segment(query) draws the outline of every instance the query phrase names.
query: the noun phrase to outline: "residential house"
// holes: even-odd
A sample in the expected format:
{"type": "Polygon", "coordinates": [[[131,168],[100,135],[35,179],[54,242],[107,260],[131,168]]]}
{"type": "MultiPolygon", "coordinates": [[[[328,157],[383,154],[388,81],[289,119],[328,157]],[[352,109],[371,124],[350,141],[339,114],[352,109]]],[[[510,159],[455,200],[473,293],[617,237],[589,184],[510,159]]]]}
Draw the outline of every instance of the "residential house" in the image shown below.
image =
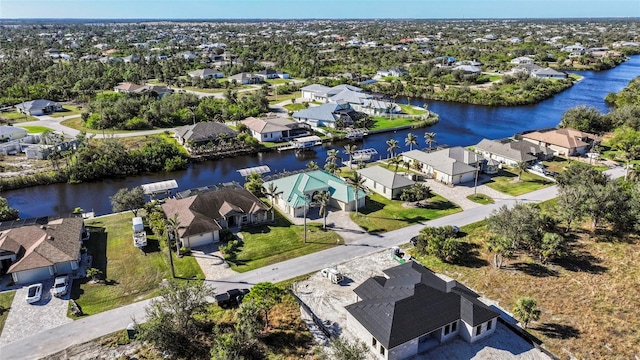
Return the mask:
{"type": "Polygon", "coordinates": [[[14,140],[26,137],[28,133],[25,129],[19,127],[9,126],[0,126],[0,143],[14,140]]]}
{"type": "Polygon", "coordinates": [[[220,241],[220,231],[223,229],[243,227],[266,222],[270,220],[268,213],[269,208],[250,192],[239,186],[215,188],[211,191],[199,193],[181,198],[177,197],[168,200],[161,206],[167,218],[173,218],[176,214],[180,223],[178,231],[178,236],[183,246],[191,248],[210,244],[220,241]]]}
{"type": "Polygon", "coordinates": [[[390,77],[401,77],[410,73],[407,70],[396,67],[394,68],[383,70],[378,70],[375,75],[374,78],[381,79],[379,78],[390,77]]]}
{"type": "Polygon", "coordinates": [[[42,99],[38,99],[36,100],[28,101],[15,105],[16,110],[21,113],[34,116],[38,116],[48,114],[59,111],[62,111],[63,109],[62,105],[56,102],[50,100],[42,99]]]}
{"type": "Polygon", "coordinates": [[[362,92],[362,89],[354,86],[344,84],[329,88],[322,85],[314,84],[302,88],[302,97],[313,101],[317,101],[329,103],[348,103],[353,110],[373,116],[380,116],[385,114],[402,112],[400,106],[390,102],[382,100],[380,98],[368,93],[362,92]]]}
{"type": "Polygon", "coordinates": [[[530,76],[533,72],[538,71],[543,69],[543,68],[537,65],[533,64],[521,64],[517,66],[516,66],[506,73],[508,75],[515,75],[519,73],[524,73],[530,76]]]}
{"type": "Polygon", "coordinates": [[[301,88],[301,97],[309,100],[310,101],[321,101],[326,102],[326,95],[330,88],[326,86],[318,84],[313,84],[301,88]]]}
{"type": "Polygon", "coordinates": [[[279,193],[274,200],[274,205],[277,206],[292,217],[302,217],[305,213],[305,205],[309,206],[313,206],[314,199],[315,195],[324,192],[329,192],[331,196],[329,206],[340,209],[344,211],[351,211],[355,209],[356,205],[360,208],[365,205],[366,194],[361,189],[356,193],[353,187],[349,185],[346,181],[339,177],[322,170],[316,170],[292,175],[269,181],[264,183],[263,187],[267,189],[273,184],[277,189],[279,193]]]}
{"type": "Polygon", "coordinates": [[[355,111],[351,107],[348,103],[342,102],[340,103],[328,103],[317,106],[313,106],[293,113],[291,117],[298,122],[305,123],[313,127],[325,127],[336,128],[336,122],[341,118],[347,125],[353,123],[356,115],[355,111]]]}
{"type": "Polygon", "coordinates": [[[113,88],[114,91],[120,93],[125,93],[127,94],[134,93],[138,92],[145,87],[145,85],[141,85],[127,82],[128,83],[122,83],[118,85],[113,88]]]}
{"type": "Polygon", "coordinates": [[[71,274],[79,268],[81,243],[83,239],[87,239],[88,235],[82,218],[64,218],[50,221],[45,225],[32,225],[9,229],[0,232],[0,270],[11,275],[14,282],[18,284],[22,284],[45,280],[61,274],[71,274]]]}
{"type": "Polygon", "coordinates": [[[479,67],[471,65],[458,65],[451,69],[454,71],[461,71],[465,74],[471,74],[478,75],[481,73],[481,69],[479,67]]]}
{"type": "Polygon", "coordinates": [[[276,71],[276,74],[278,78],[285,79],[289,79],[290,77],[291,76],[287,73],[282,71],[276,71]]]}
{"type": "Polygon", "coordinates": [[[259,76],[250,73],[246,73],[242,72],[244,73],[239,73],[228,77],[229,82],[230,81],[234,81],[234,79],[237,83],[244,84],[255,84],[263,82],[263,79],[259,76]]]}
{"type": "Polygon", "coordinates": [[[509,141],[503,142],[484,139],[474,146],[475,151],[481,154],[488,159],[492,159],[512,167],[521,162],[530,163],[539,160],[547,160],[553,156],[553,151],[549,148],[528,142],[524,141],[509,141]]]}
{"type": "Polygon", "coordinates": [[[460,147],[453,147],[430,152],[426,152],[421,150],[414,150],[402,153],[402,160],[406,162],[419,163],[419,170],[436,180],[446,184],[457,184],[475,180],[474,179],[477,171],[483,160],[480,155],[460,147]]]}
{"type": "Polygon", "coordinates": [[[521,56],[523,57],[518,57],[511,60],[510,63],[513,64],[519,65],[524,64],[534,64],[534,59],[531,58],[526,56],[521,56]]]}
{"type": "Polygon", "coordinates": [[[143,93],[154,94],[154,92],[156,97],[161,97],[167,94],[173,93],[173,90],[165,86],[153,85],[148,84],[144,85],[135,84],[131,83],[122,83],[114,87],[114,91],[116,92],[128,94],[139,94],[143,93]]]}
{"type": "Polygon", "coordinates": [[[371,190],[389,199],[395,199],[399,198],[403,191],[411,187],[415,182],[400,174],[379,166],[370,167],[356,170],[365,180],[364,185],[368,187],[371,190]]]}
{"type": "Polygon", "coordinates": [[[222,78],[224,77],[224,73],[220,71],[212,69],[207,68],[205,69],[200,69],[189,72],[188,74],[191,78],[210,79],[217,79],[222,78]]]}
{"type": "Polygon", "coordinates": [[[285,140],[295,137],[307,135],[311,133],[309,125],[292,121],[286,118],[280,117],[276,115],[268,115],[268,116],[260,118],[249,117],[241,122],[247,126],[252,136],[261,142],[267,141],[274,142],[285,140]]]}
{"type": "Polygon", "coordinates": [[[560,71],[547,67],[548,68],[541,69],[534,71],[530,72],[532,77],[541,78],[564,79],[568,78],[568,74],[564,72],[560,71]]]}
{"type": "Polygon", "coordinates": [[[263,70],[254,74],[254,75],[259,77],[263,79],[263,80],[279,78],[279,77],[276,71],[272,69],[266,69],[264,70],[263,70]]]}
{"type": "Polygon", "coordinates": [[[210,142],[214,142],[219,141],[221,137],[231,138],[237,136],[237,132],[222,123],[214,122],[202,122],[192,125],[188,125],[177,128],[175,132],[175,135],[178,141],[183,145],[188,148],[191,143],[198,145],[204,144],[210,142]]]}
{"type": "Polygon", "coordinates": [[[554,151],[555,155],[566,156],[576,156],[584,154],[594,145],[599,143],[601,140],[597,135],[584,132],[573,129],[565,128],[561,129],[556,129],[545,131],[538,131],[522,134],[521,139],[542,146],[548,147],[554,151]]]}
{"type": "Polygon", "coordinates": [[[438,275],[414,261],[383,270],[384,276],[371,277],[354,289],[358,301],[345,307],[347,311],[347,327],[360,340],[370,348],[376,359],[395,360],[408,359],[427,351],[455,338],[462,338],[470,344],[490,336],[495,332],[499,314],[480,300],[480,296],[468,288],[454,280],[442,275],[438,275]]]}

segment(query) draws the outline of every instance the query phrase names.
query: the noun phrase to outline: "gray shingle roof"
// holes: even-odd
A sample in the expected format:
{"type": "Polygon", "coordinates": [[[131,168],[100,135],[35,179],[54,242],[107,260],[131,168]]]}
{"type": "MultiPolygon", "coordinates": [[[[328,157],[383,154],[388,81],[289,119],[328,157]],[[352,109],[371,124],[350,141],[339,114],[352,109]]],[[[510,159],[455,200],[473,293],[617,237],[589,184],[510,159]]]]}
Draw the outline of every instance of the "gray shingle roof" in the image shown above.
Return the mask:
{"type": "Polygon", "coordinates": [[[338,117],[333,113],[336,111],[341,109],[341,105],[334,103],[327,103],[318,106],[310,107],[306,109],[298,111],[293,113],[292,117],[296,119],[306,119],[319,120],[327,122],[334,122],[338,117]]]}
{"type": "Polygon", "coordinates": [[[500,315],[478,300],[479,296],[467,288],[453,280],[447,282],[425,267],[415,262],[409,262],[383,271],[387,277],[374,277],[367,280],[353,291],[363,300],[347,306],[346,310],[368,330],[385,348],[390,349],[438,329],[459,319],[472,326],[478,325],[500,315]]]}
{"type": "Polygon", "coordinates": [[[527,148],[520,145],[516,145],[512,142],[506,143],[502,143],[486,139],[483,139],[474,147],[478,150],[484,151],[516,162],[527,162],[535,160],[536,157],[528,153],[527,148]]]}
{"type": "Polygon", "coordinates": [[[363,176],[376,182],[390,189],[402,188],[413,185],[415,182],[401,175],[395,173],[385,168],[378,166],[371,167],[358,170],[355,170],[363,176]]]}
{"type": "Polygon", "coordinates": [[[217,122],[202,122],[194,125],[188,125],[176,129],[176,135],[184,139],[185,141],[204,142],[219,139],[219,134],[223,133],[230,137],[235,137],[238,133],[225,125],[217,122]]]}
{"type": "Polygon", "coordinates": [[[428,165],[437,171],[452,176],[463,174],[470,172],[476,171],[475,167],[468,165],[470,164],[474,164],[482,158],[477,154],[460,147],[452,147],[428,153],[420,150],[413,150],[408,152],[402,153],[402,155],[428,165]]]}

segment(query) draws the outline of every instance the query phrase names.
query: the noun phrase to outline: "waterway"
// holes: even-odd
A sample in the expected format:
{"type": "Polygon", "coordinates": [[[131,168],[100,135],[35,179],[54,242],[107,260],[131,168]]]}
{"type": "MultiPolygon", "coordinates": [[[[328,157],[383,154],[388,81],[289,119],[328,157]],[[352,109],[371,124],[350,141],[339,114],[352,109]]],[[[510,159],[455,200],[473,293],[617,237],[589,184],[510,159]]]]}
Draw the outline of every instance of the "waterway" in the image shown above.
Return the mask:
{"type": "MultiPolygon", "coordinates": [[[[473,105],[411,99],[414,105],[425,105],[440,116],[440,121],[432,127],[371,135],[356,143],[359,148],[375,148],[381,156],[386,156],[386,140],[396,139],[401,146],[401,151],[409,150],[404,141],[409,132],[417,134],[420,149],[426,146],[423,135],[427,131],[436,133],[437,145],[464,146],[476,144],[483,138],[495,139],[508,137],[525,130],[557,126],[565,110],[581,105],[593,107],[602,112],[610,111],[603,99],[608,93],[620,91],[634,78],[640,75],[640,56],[633,56],[630,60],[613,69],[600,72],[578,72],[584,79],[562,93],[535,105],[508,107],[489,107],[473,105]]],[[[176,178],[180,190],[233,181],[244,182],[237,169],[263,165],[267,165],[272,169],[272,173],[305,168],[307,163],[312,160],[323,166],[327,150],[334,148],[341,150],[347,142],[338,142],[333,144],[325,144],[301,155],[291,152],[268,152],[234,158],[195,164],[180,172],[160,173],[81,184],[58,184],[7,191],[0,195],[6,198],[11,206],[19,209],[21,218],[27,218],[70,213],[76,206],[88,211],[93,211],[98,215],[112,212],[109,197],[122,187],[134,187],[146,183],[176,178]]],[[[406,103],[408,99],[397,99],[397,101],[406,103]]]]}

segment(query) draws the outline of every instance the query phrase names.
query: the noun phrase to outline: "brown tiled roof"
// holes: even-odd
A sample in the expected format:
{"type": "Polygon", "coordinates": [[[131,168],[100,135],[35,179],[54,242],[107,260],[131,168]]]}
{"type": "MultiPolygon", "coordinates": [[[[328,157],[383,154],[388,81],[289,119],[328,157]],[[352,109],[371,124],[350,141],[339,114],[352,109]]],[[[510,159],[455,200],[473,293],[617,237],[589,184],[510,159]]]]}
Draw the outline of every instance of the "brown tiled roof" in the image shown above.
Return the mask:
{"type": "Polygon", "coordinates": [[[144,85],[140,85],[131,83],[123,83],[113,88],[116,89],[127,91],[135,91],[144,87],[146,87],[144,85]]]}
{"type": "Polygon", "coordinates": [[[547,144],[555,145],[569,149],[589,145],[580,139],[587,138],[600,142],[600,138],[596,135],[568,128],[564,128],[562,129],[556,129],[544,132],[535,132],[523,134],[523,139],[530,139],[543,142],[547,144]]]}
{"type": "Polygon", "coordinates": [[[172,218],[176,213],[181,226],[179,232],[179,236],[190,236],[222,229],[217,221],[232,213],[245,214],[251,214],[261,211],[265,211],[269,208],[250,192],[243,188],[231,188],[199,194],[182,199],[171,199],[165,202],[162,206],[163,210],[168,218],[172,218]]]}
{"type": "Polygon", "coordinates": [[[8,273],[33,269],[43,267],[74,260],[78,258],[81,245],[80,240],[84,221],[80,218],[65,218],[52,221],[42,228],[38,226],[27,226],[8,230],[0,236],[0,248],[18,254],[18,260],[9,267],[8,273]],[[18,252],[11,250],[16,248],[16,244],[19,244],[18,252]]]}

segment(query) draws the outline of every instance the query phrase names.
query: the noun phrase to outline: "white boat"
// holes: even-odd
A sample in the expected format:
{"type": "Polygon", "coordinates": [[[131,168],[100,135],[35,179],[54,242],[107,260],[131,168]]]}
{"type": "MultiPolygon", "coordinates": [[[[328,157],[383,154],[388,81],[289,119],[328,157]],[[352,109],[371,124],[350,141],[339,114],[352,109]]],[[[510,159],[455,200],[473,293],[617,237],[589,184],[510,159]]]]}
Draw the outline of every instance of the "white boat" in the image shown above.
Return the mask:
{"type": "Polygon", "coordinates": [[[132,229],[133,227],[133,240],[134,246],[139,248],[143,247],[147,245],[147,237],[143,222],[142,217],[136,217],[132,219],[133,224],[132,229]]]}

